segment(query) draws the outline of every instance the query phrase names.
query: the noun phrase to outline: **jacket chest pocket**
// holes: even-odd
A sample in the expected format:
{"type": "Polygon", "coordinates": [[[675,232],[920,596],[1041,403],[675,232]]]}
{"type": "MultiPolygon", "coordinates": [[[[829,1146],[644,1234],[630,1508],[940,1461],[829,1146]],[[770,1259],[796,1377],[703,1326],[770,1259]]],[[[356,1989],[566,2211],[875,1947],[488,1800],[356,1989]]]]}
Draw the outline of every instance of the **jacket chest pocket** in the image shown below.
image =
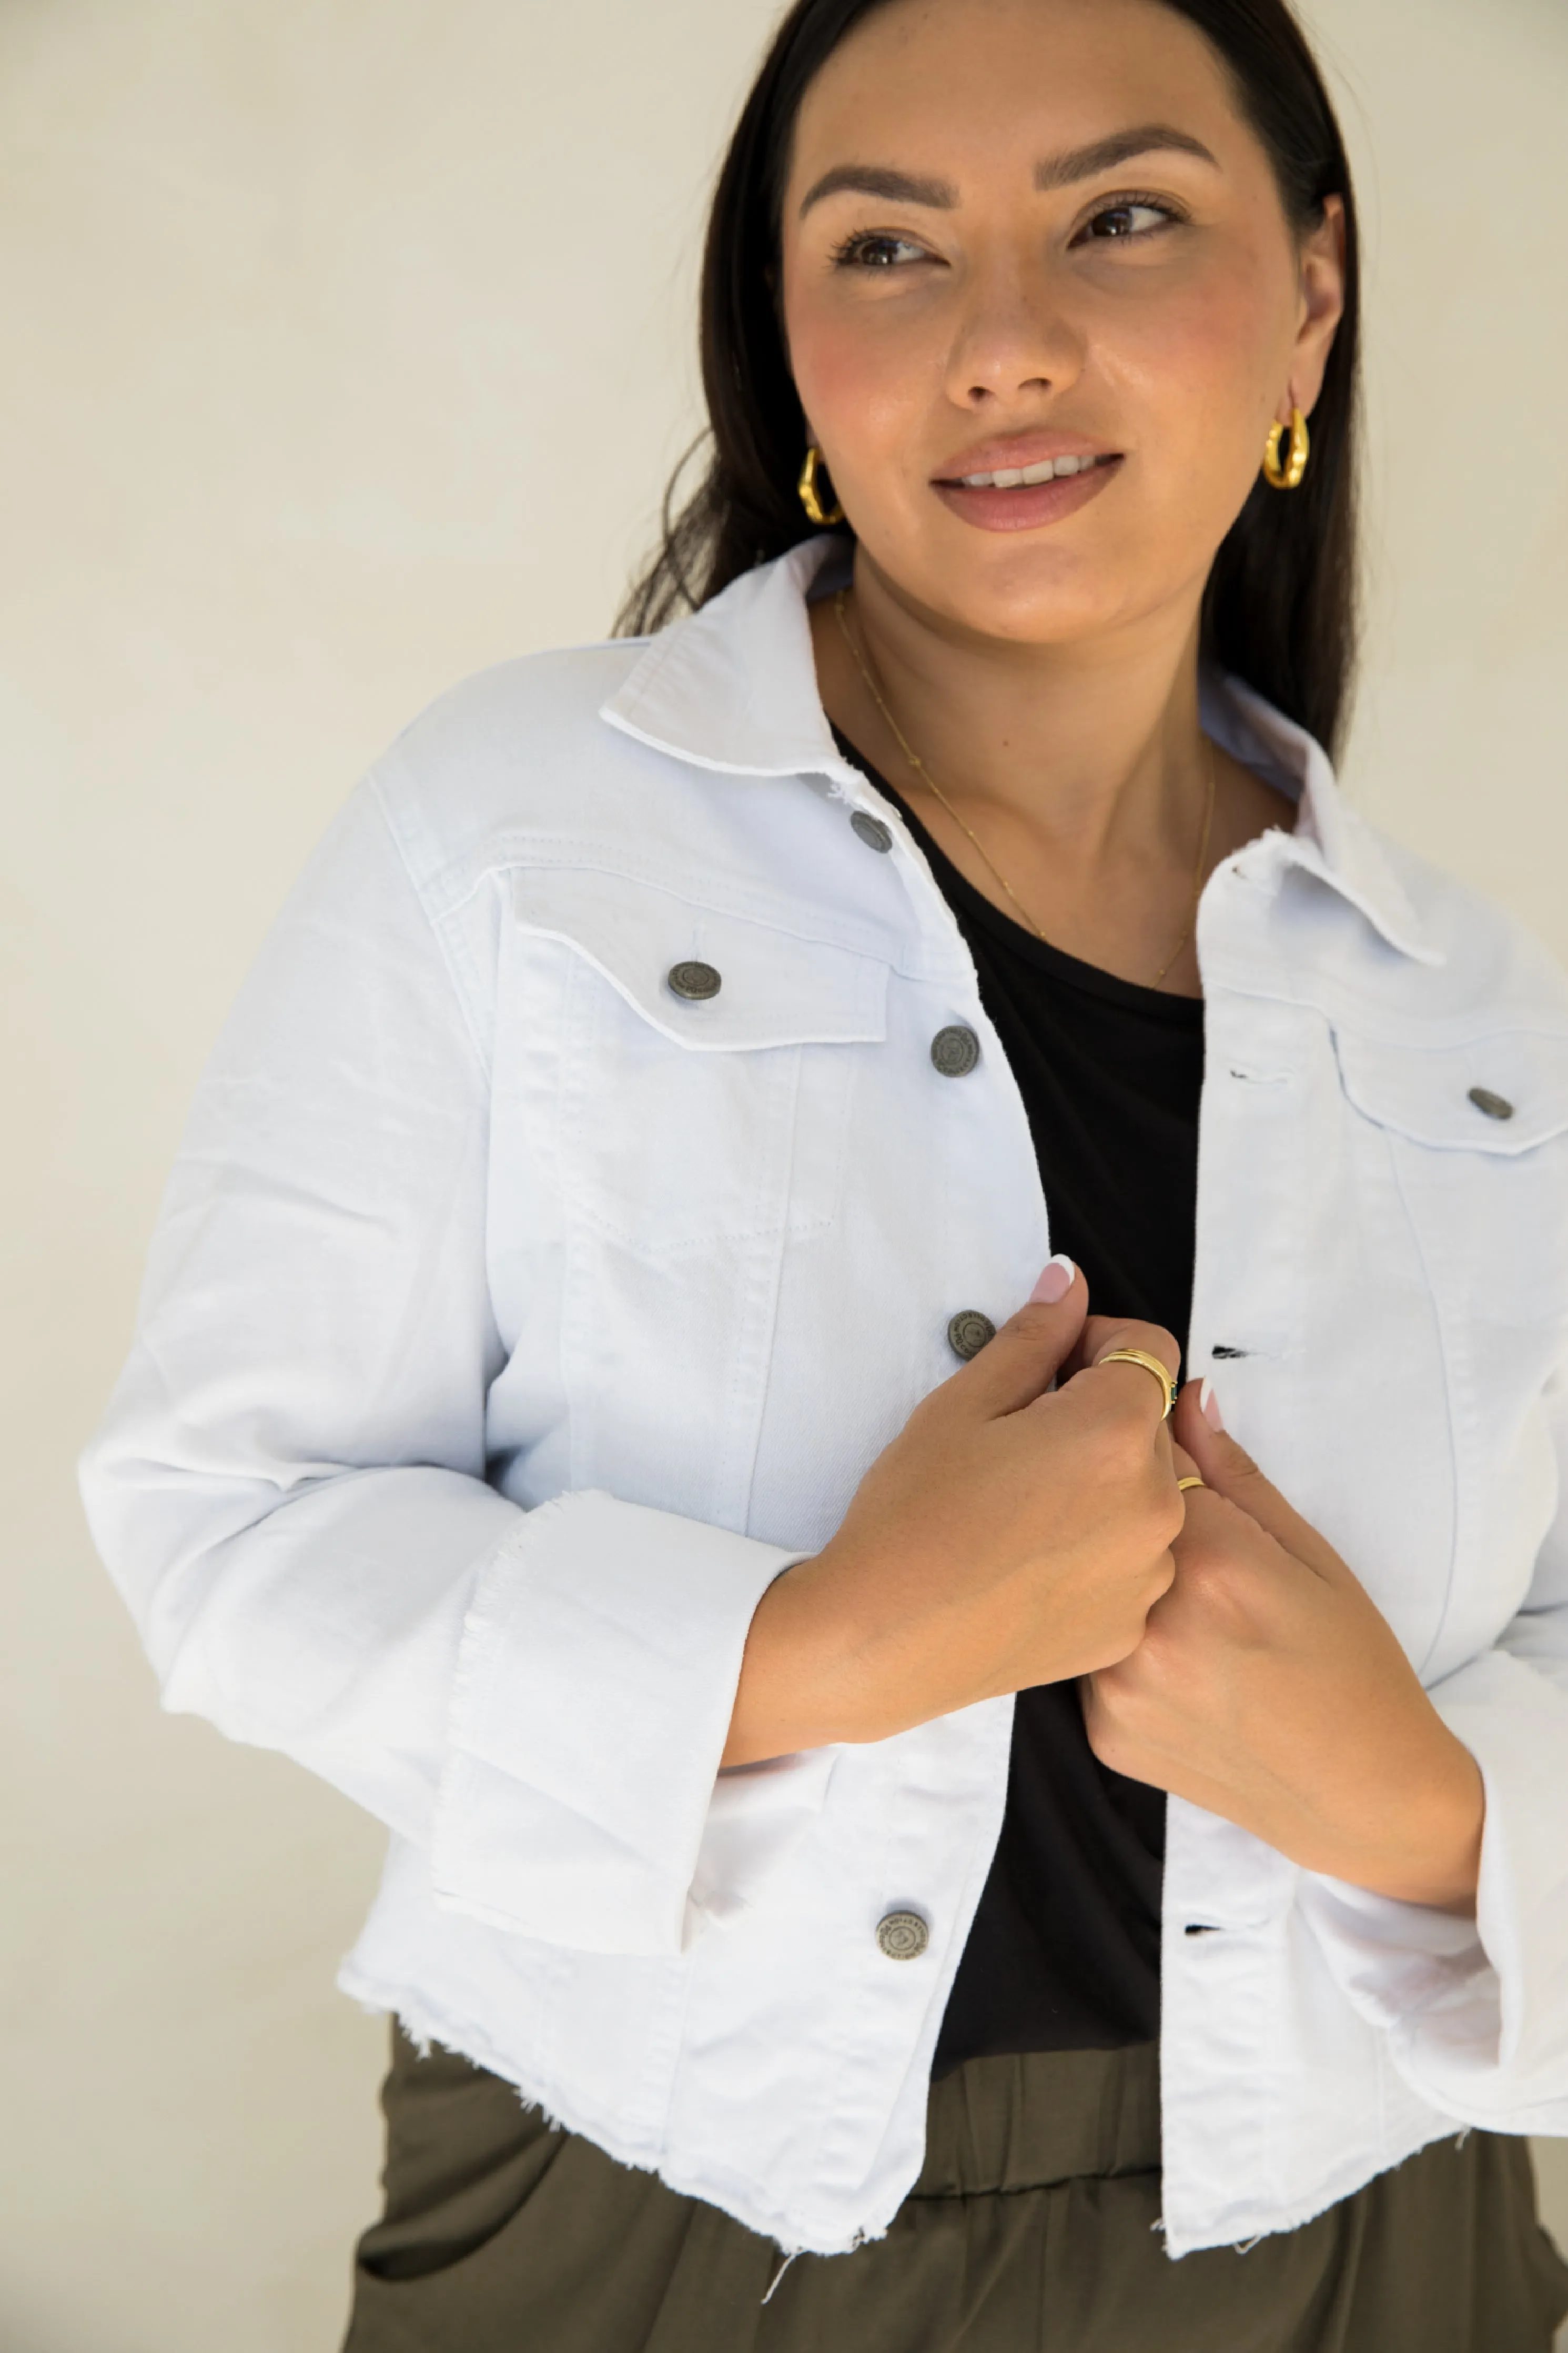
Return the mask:
{"type": "Polygon", "coordinates": [[[1370,1211],[1384,1169],[1419,1252],[1422,1274],[1447,1326],[1550,1324],[1568,1313],[1568,1038],[1512,1030],[1435,1048],[1417,1048],[1340,1031],[1335,1042],[1344,1094],[1364,1128],[1357,1157],[1369,1191],[1362,1199],[1370,1211]]]}
{"type": "Polygon", "coordinates": [[[1552,1323],[1568,1308],[1568,1038],[1503,1029],[1456,1045],[1412,1048],[1340,1030],[1335,1041],[1345,1095],[1373,1134],[1365,1171],[1374,1182],[1377,1159],[1387,1165],[1422,1258],[1422,1270],[1443,1319],[1485,1324],[1552,1323]]]}
{"type": "Polygon", "coordinates": [[[521,1142],[531,1158],[547,1158],[558,1211],[565,1225],[651,1261],[806,1231],[832,1221],[838,1209],[857,1047],[884,1039],[888,966],[879,960],[701,906],[616,874],[532,871],[514,878],[510,956],[527,969],[510,996],[526,1033],[500,1050],[500,1088],[511,1069],[520,1098],[543,1114],[521,1142]]]}
{"type": "Polygon", "coordinates": [[[1458,1044],[1422,1050],[1341,1033],[1335,1039],[1344,1092],[1352,1109],[1348,1210],[1370,1240],[1373,1300],[1402,1343],[1387,1349],[1345,1455],[1385,1514],[1368,1545],[1369,1584],[1431,1683],[1492,1643],[1522,1603],[1558,1504],[1559,1476],[1546,1398],[1563,1361],[1568,1329],[1568,1038],[1500,1030],[1458,1044]],[[1399,1289],[1420,1293],[1414,1316],[1398,1313],[1399,1289]]]}

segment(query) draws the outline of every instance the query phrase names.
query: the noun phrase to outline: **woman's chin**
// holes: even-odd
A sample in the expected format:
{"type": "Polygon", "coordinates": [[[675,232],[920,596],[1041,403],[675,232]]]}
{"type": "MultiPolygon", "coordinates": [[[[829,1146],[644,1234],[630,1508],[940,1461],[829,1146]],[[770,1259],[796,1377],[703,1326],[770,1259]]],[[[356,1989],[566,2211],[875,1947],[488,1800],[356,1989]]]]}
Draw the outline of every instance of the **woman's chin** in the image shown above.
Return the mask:
{"type": "Polygon", "coordinates": [[[1044,649],[1089,643],[1125,626],[1131,613],[1149,609],[1148,575],[1119,555],[1115,561],[1036,542],[994,540],[954,549],[951,531],[942,531],[936,544],[901,552],[894,563],[872,559],[897,604],[913,607],[941,632],[1044,649]]]}

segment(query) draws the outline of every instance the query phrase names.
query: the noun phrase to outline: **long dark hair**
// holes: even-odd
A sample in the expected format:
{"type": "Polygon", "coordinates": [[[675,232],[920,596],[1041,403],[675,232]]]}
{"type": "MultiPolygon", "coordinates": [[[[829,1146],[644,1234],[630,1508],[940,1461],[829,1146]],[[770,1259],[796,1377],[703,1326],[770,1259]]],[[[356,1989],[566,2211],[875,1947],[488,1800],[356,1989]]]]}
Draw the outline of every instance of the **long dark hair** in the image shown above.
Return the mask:
{"type": "MultiPolygon", "coordinates": [[[[1284,494],[1258,481],[1215,558],[1204,605],[1205,655],[1239,676],[1334,752],[1345,728],[1357,637],[1357,445],[1359,394],[1359,265],[1356,210],[1343,138],[1315,58],[1286,0],[1159,0],[1203,31],[1229,69],[1241,108],[1270,157],[1288,217],[1300,234],[1320,222],[1329,195],[1343,198],[1347,237],[1346,305],[1312,421],[1312,459],[1302,489],[1284,494]]],[[[796,0],[780,28],[742,110],[719,178],[709,225],[700,295],[700,350],[710,428],[678,469],[664,499],[662,543],[624,605],[616,628],[638,634],[707,602],[744,572],[787,551],[812,533],[794,487],[805,448],[803,413],[792,380],[773,295],[784,194],[796,116],[806,88],[844,37],[886,0],[796,0]],[[710,444],[706,471],[682,498],[688,462],[710,444]]]]}

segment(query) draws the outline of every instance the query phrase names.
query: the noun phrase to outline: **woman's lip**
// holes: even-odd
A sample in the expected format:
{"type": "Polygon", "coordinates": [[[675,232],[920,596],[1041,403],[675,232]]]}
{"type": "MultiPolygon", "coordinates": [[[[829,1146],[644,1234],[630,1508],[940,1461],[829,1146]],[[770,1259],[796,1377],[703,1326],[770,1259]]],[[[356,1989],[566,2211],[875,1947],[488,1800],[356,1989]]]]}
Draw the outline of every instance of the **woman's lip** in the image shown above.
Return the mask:
{"type": "Polygon", "coordinates": [[[1083,440],[1055,434],[1021,438],[1010,443],[984,444],[944,463],[931,479],[944,482],[959,482],[981,472],[993,473],[1002,470],[1019,470],[1048,461],[1054,463],[1065,458],[1101,461],[1124,454],[1112,448],[1089,447],[1083,440]]]}
{"type": "Polygon", "coordinates": [[[1007,489],[969,488],[959,482],[938,480],[931,486],[946,506],[965,522],[992,532],[1018,532],[1037,528],[1066,518],[1097,497],[1119,474],[1122,459],[1119,456],[1083,473],[1041,484],[1007,489]]]}

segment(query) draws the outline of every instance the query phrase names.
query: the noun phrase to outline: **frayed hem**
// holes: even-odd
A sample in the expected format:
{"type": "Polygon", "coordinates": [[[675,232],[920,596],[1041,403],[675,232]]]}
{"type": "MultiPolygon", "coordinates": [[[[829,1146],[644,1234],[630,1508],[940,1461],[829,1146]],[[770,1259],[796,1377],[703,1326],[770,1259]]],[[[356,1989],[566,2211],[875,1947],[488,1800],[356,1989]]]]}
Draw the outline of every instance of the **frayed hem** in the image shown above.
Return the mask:
{"type": "Polygon", "coordinates": [[[759,2208],[728,2184],[715,2184],[665,2163],[660,2156],[632,2147],[605,2120],[562,2112],[555,2100],[524,2079],[515,2062],[495,2048],[482,2032],[445,2018],[410,1991],[376,1986],[349,1961],[344,1963],[336,1980],[341,1990],[368,2013],[393,2015],[423,2056],[433,2042],[493,2074],[511,2086],[524,2107],[540,2112],[548,2126],[584,2139],[626,2168],[652,2175],[674,2193],[713,2207],[761,2238],[773,2242],[786,2262],[805,2253],[834,2258],[885,2235],[889,2221],[856,2227],[851,2235],[825,2243],[825,2237],[802,2236],[798,2219],[776,2210],[759,2208]]]}

